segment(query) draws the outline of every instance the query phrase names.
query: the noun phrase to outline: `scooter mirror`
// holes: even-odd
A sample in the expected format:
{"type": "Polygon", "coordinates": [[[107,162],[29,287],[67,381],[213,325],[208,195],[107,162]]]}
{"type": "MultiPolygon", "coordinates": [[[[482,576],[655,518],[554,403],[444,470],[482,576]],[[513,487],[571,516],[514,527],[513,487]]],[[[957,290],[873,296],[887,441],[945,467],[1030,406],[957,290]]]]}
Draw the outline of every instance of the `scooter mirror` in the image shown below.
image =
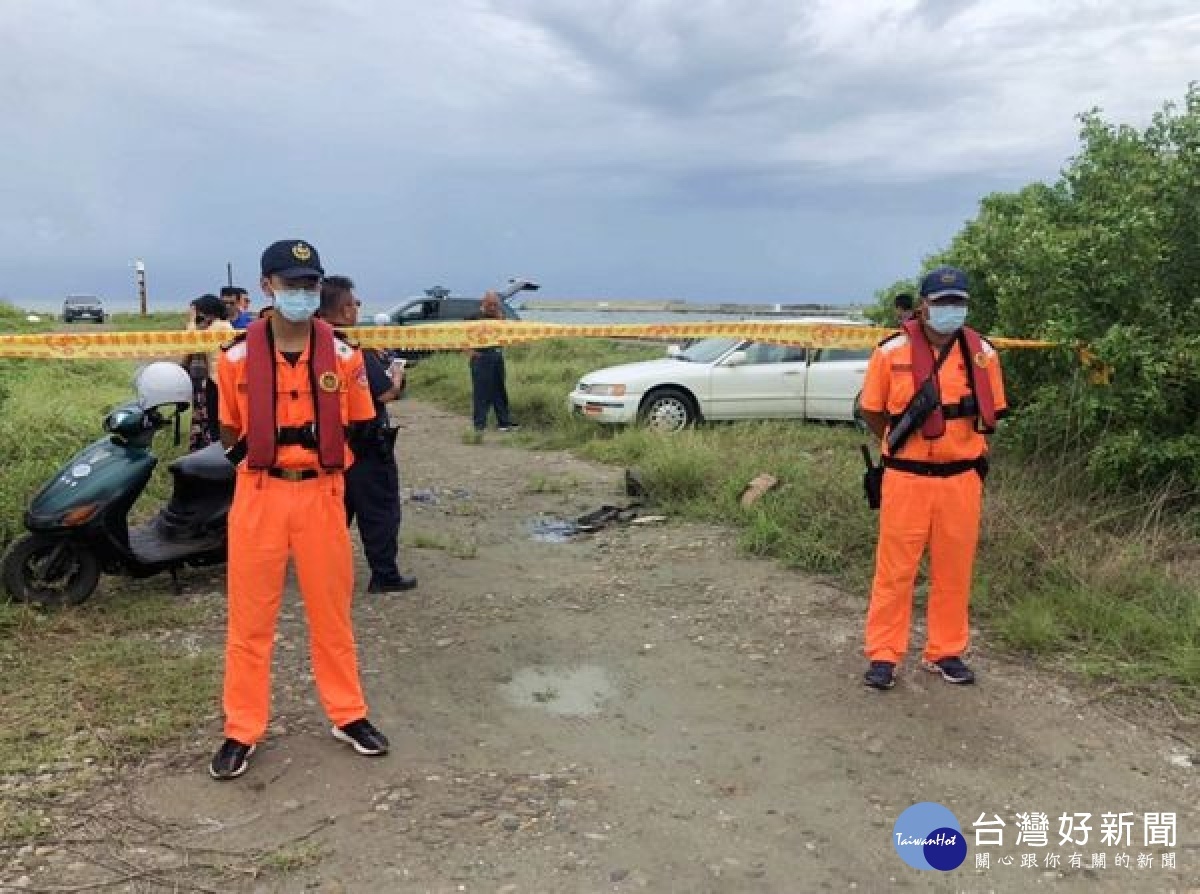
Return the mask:
{"type": "Polygon", "coordinates": [[[144,430],[146,421],[145,412],[135,404],[128,404],[115,409],[106,416],[103,425],[105,431],[125,439],[133,438],[144,430]]]}

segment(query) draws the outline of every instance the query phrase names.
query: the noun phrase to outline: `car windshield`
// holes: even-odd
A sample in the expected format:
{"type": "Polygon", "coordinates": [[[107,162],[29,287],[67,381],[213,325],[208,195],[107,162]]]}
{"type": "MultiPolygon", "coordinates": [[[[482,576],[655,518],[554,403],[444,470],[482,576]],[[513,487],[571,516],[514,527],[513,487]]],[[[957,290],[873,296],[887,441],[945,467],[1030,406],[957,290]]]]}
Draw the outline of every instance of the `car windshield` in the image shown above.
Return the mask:
{"type": "Polygon", "coordinates": [[[679,359],[691,362],[702,363],[710,363],[714,362],[738,344],[740,340],[725,338],[712,338],[699,341],[676,355],[679,359]]]}

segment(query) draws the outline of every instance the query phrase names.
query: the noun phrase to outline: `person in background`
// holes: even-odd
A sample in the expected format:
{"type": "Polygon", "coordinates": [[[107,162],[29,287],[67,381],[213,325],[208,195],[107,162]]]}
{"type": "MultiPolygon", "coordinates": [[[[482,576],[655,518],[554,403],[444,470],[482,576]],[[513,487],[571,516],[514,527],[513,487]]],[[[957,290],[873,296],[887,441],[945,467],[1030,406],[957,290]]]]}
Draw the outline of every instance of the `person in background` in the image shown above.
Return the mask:
{"type": "MultiPolygon", "coordinates": [[[[386,404],[400,398],[405,388],[404,364],[394,364],[386,351],[363,349],[362,355],[376,415],[372,423],[362,428],[352,445],[356,460],[346,473],[345,505],[348,525],[356,518],[365,554],[371,572],[367,593],[385,593],[411,590],[417,586],[417,578],[401,574],[397,563],[399,530],[402,518],[399,494],[399,473],[395,450],[397,429],[391,426],[386,404]]],[[[356,297],[352,280],[344,276],[329,276],[322,283],[319,316],[336,328],[357,326],[360,302],[356,297]]]]}
{"type": "Polygon", "coordinates": [[[221,299],[225,304],[227,309],[227,317],[234,329],[244,330],[257,318],[249,311],[250,301],[248,292],[243,287],[227,286],[220,289],[221,299]]]}
{"type": "MultiPolygon", "coordinates": [[[[494,409],[499,431],[505,432],[519,428],[511,419],[508,395],[506,388],[506,371],[502,350],[497,345],[468,350],[473,393],[473,424],[476,431],[483,432],[486,428],[489,411],[494,409]]],[[[494,290],[487,290],[481,301],[480,312],[470,319],[503,319],[503,312],[498,295],[494,290]]]]}
{"type": "MultiPolygon", "coordinates": [[[[197,352],[187,355],[182,362],[183,367],[188,371],[193,383],[193,394],[188,451],[199,450],[220,439],[218,412],[218,394],[216,382],[216,352],[197,352]]],[[[232,332],[233,328],[226,318],[226,306],[215,294],[205,294],[190,302],[187,331],[222,330],[232,332]]]]}
{"type": "Polygon", "coordinates": [[[912,294],[908,293],[900,293],[895,296],[894,301],[895,324],[899,326],[914,316],[914,300],[912,294]]]}

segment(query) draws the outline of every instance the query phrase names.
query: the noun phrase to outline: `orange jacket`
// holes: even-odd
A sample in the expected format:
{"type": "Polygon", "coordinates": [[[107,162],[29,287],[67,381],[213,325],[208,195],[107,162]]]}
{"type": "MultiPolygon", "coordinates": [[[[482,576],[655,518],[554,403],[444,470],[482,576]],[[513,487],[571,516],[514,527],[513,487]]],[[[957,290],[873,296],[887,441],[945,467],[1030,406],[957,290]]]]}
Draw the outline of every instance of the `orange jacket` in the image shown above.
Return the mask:
{"type": "MultiPolygon", "coordinates": [[[[871,355],[860,400],[862,409],[898,417],[909,404],[915,392],[910,341],[906,334],[902,333],[882,341],[871,355]]],[[[950,462],[974,459],[988,452],[986,437],[975,430],[973,418],[947,419],[945,433],[941,438],[927,439],[918,429],[896,454],[897,458],[926,462],[950,462]]],[[[985,339],[982,354],[975,358],[965,358],[960,348],[954,347],[937,375],[942,405],[954,404],[971,394],[965,364],[968,360],[976,365],[975,375],[986,371],[992,388],[996,411],[1000,413],[1007,408],[999,355],[985,339]]]]}
{"type": "MultiPolygon", "coordinates": [[[[299,427],[314,422],[312,386],[309,370],[309,350],[307,346],[293,366],[276,348],[276,424],[280,427],[299,427]]],[[[240,339],[221,353],[218,364],[219,417],[221,425],[234,428],[240,438],[247,434],[249,413],[246,380],[246,343],[240,339]]],[[[339,340],[336,344],[340,402],[343,424],[375,419],[375,408],[371,398],[361,352],[339,340]]],[[[319,465],[316,451],[296,444],[278,447],[275,464],[278,468],[301,469],[318,469],[319,465]]],[[[345,467],[349,467],[354,459],[348,446],[345,451],[345,467]]]]}

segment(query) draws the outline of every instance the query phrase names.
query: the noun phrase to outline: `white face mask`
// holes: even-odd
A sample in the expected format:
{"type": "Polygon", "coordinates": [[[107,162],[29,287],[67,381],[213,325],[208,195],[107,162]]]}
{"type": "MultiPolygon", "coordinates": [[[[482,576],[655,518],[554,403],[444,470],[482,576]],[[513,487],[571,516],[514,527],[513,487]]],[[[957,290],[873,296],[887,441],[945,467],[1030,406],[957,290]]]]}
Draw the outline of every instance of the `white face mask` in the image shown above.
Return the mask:
{"type": "Polygon", "coordinates": [[[319,307],[320,300],[318,292],[312,290],[298,289],[276,290],[275,295],[275,307],[282,316],[291,322],[302,322],[311,318],[319,307]]]}
{"type": "Polygon", "coordinates": [[[929,314],[928,319],[929,326],[936,332],[946,335],[952,334],[962,328],[967,316],[967,309],[965,305],[949,305],[943,306],[931,304],[928,309],[929,314]]]}

